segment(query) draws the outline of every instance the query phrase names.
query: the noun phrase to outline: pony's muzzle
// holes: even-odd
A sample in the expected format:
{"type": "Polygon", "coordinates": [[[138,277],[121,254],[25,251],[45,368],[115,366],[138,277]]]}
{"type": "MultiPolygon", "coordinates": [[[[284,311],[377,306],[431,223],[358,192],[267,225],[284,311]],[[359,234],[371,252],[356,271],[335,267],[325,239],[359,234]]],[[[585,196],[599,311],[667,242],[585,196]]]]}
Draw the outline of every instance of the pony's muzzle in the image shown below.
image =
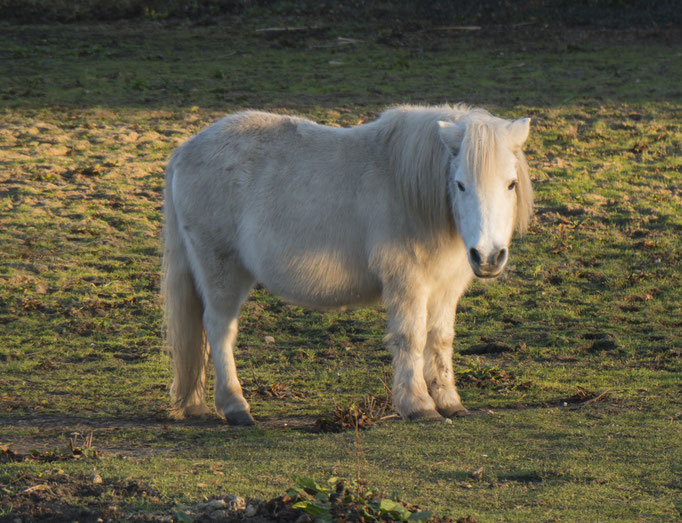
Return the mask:
{"type": "Polygon", "coordinates": [[[494,249],[491,253],[484,257],[479,250],[472,247],[469,251],[469,260],[474,273],[481,278],[493,278],[499,276],[503,269],[508,259],[508,251],[506,248],[494,249]]]}

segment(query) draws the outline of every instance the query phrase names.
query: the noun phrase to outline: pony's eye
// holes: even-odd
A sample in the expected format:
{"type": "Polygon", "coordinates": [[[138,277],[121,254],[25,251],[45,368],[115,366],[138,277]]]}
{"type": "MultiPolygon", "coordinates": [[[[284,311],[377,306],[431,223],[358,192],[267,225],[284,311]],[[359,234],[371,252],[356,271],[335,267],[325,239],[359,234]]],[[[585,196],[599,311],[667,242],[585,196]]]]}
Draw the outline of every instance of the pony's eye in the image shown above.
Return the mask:
{"type": "Polygon", "coordinates": [[[458,188],[461,192],[465,192],[465,188],[461,182],[457,182],[457,186],[458,188]]]}
{"type": "Polygon", "coordinates": [[[508,191],[509,190],[511,191],[515,189],[517,185],[517,181],[515,180],[513,181],[512,181],[508,187],[508,191]]]}

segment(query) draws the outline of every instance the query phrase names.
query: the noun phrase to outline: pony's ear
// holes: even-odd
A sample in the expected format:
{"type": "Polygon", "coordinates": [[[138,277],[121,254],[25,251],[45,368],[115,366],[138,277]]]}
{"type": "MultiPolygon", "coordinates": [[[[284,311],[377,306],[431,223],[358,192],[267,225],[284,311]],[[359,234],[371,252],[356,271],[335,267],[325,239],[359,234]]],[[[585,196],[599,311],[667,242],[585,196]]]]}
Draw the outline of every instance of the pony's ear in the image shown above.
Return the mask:
{"type": "Polygon", "coordinates": [[[439,131],[439,135],[442,142],[456,154],[459,150],[463,139],[465,130],[464,126],[453,124],[455,123],[444,121],[438,121],[439,131]]]}
{"type": "Polygon", "coordinates": [[[510,135],[510,140],[513,148],[520,148],[524,144],[528,137],[530,128],[530,118],[522,118],[514,121],[509,124],[508,127],[510,135]]]}

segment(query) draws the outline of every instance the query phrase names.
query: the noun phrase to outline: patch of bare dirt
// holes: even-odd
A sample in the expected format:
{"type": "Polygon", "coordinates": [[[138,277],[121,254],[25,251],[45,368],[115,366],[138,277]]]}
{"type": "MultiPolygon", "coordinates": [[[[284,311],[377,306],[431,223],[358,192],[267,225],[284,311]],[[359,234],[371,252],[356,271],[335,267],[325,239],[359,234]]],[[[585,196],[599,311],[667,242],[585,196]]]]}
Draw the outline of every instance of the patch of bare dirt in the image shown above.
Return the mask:
{"type": "Polygon", "coordinates": [[[47,475],[24,474],[4,484],[0,484],[0,506],[12,509],[7,515],[0,516],[0,522],[10,521],[14,523],[18,521],[69,521],[92,522],[105,520],[158,521],[172,521],[171,517],[137,516],[130,508],[132,504],[141,501],[152,504],[160,504],[167,503],[156,491],[143,482],[135,481],[112,481],[104,480],[95,473],[89,477],[67,475],[60,470],[47,475]]]}

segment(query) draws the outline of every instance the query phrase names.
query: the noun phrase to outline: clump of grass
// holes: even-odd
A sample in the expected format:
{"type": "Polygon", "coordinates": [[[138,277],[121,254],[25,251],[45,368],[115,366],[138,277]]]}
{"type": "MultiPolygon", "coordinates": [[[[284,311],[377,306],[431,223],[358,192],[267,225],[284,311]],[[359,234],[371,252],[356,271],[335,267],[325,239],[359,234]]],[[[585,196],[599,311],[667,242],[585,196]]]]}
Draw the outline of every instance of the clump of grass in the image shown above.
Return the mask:
{"type": "Polygon", "coordinates": [[[335,406],[334,410],[330,416],[322,416],[315,423],[313,427],[313,432],[336,433],[350,430],[367,429],[382,420],[393,416],[386,414],[391,405],[390,396],[378,396],[367,394],[358,402],[347,405],[339,406],[335,406]]]}

